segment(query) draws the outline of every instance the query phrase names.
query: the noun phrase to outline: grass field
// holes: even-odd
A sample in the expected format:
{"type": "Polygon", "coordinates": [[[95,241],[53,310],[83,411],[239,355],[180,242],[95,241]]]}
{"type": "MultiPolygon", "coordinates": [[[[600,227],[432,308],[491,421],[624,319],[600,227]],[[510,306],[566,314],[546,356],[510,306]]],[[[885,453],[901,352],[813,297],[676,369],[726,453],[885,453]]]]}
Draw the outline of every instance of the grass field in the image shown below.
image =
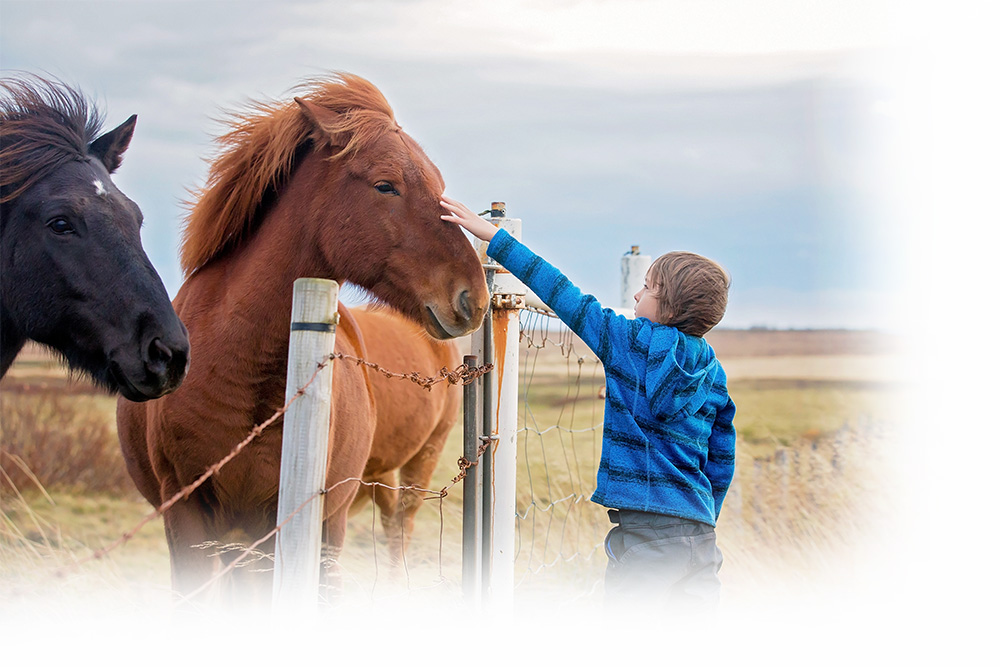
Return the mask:
{"type": "MultiPolygon", "coordinates": [[[[726,600],[749,605],[762,595],[801,595],[844,584],[856,564],[867,558],[880,528],[874,508],[888,503],[897,387],[890,383],[895,356],[892,339],[877,334],[839,331],[716,331],[709,336],[727,370],[738,411],[737,475],[717,531],[726,560],[722,572],[726,600]]],[[[0,492],[0,613],[50,613],[56,607],[169,610],[169,560],[159,518],[104,558],[78,564],[96,549],[109,545],[152,510],[132,488],[121,461],[114,429],[114,400],[67,376],[56,362],[34,350],[23,356],[0,385],[3,477],[0,492]]],[[[602,540],[609,526],[603,509],[588,502],[599,452],[603,375],[587,350],[563,335],[532,333],[532,344],[522,344],[515,604],[599,605],[604,564],[602,540]]],[[[342,562],[348,603],[362,605],[400,600],[454,603],[461,595],[461,483],[442,500],[428,499],[419,516],[413,543],[401,572],[391,572],[380,523],[370,507],[353,518],[342,562]]],[[[462,439],[459,426],[452,434],[430,488],[445,488],[456,474],[462,439]]]]}

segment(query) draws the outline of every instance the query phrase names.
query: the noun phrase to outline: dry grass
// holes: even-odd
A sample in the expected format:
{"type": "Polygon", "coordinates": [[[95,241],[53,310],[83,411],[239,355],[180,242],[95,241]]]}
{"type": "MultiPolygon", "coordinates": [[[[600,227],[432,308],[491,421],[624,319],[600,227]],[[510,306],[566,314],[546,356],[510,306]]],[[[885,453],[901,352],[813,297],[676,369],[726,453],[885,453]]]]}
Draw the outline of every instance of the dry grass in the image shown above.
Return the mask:
{"type": "Polygon", "coordinates": [[[109,558],[91,559],[94,551],[109,543],[142,518],[149,508],[135,499],[102,494],[29,493],[5,493],[0,509],[0,607],[25,613],[37,613],[42,620],[57,609],[68,610],[79,609],[84,600],[89,611],[153,608],[167,608],[170,600],[167,552],[161,521],[147,525],[122,549],[109,558]]]}
{"type": "MultiPolygon", "coordinates": [[[[718,350],[732,376],[731,390],[738,407],[737,477],[722,514],[718,536],[727,561],[722,573],[729,598],[751,600],[763,592],[811,590],[835,581],[865,556],[864,543],[879,528],[870,507],[885,508],[894,388],[879,377],[886,346],[871,335],[847,345],[844,333],[792,344],[787,332],[752,332],[745,349],[732,332],[718,350]],[[780,344],[768,345],[765,334],[780,334],[780,344]],[[850,373],[836,359],[854,358],[850,373]],[[831,339],[847,346],[830,352],[831,339]],[[776,353],[794,348],[792,357],[776,353]]],[[[72,564],[131,528],[151,508],[138,498],[124,474],[113,426],[113,399],[62,385],[64,396],[36,387],[60,383],[58,369],[19,365],[1,384],[4,468],[15,484],[5,483],[0,499],[0,605],[47,604],[53,600],[104,599],[161,609],[169,607],[169,570],[161,522],[154,522],[106,559],[78,568],[72,564]]],[[[604,566],[602,540],[609,526],[604,510],[586,500],[592,491],[599,452],[603,378],[599,365],[567,350],[571,341],[554,334],[545,348],[522,348],[521,428],[518,457],[516,600],[521,604],[587,605],[599,603],[604,566]]],[[[454,602],[461,593],[461,484],[443,500],[429,499],[422,510],[404,570],[392,573],[379,520],[370,506],[352,519],[342,563],[348,598],[353,602],[409,600],[454,602]]],[[[460,427],[452,433],[430,488],[450,486],[461,449],[460,427]]]]}
{"type": "MultiPolygon", "coordinates": [[[[761,596],[810,594],[843,584],[860,562],[868,558],[887,517],[892,515],[892,435],[899,389],[887,379],[896,362],[892,339],[868,333],[834,332],[718,332],[724,340],[714,342],[730,376],[730,390],[738,407],[737,472],[717,529],[726,561],[722,574],[728,600],[759,600],[761,596]]],[[[526,427],[518,454],[518,578],[521,596],[575,605],[599,600],[604,568],[603,539],[610,526],[603,508],[584,501],[592,491],[599,454],[603,402],[598,394],[604,378],[589,352],[578,341],[553,336],[554,345],[531,348],[522,362],[522,415],[526,427]]]]}
{"type": "Polygon", "coordinates": [[[128,475],[119,450],[114,422],[108,413],[108,396],[94,394],[67,394],[62,387],[34,387],[30,385],[16,385],[0,393],[0,476],[0,486],[6,490],[36,488],[77,493],[110,493],[125,495],[134,494],[134,487],[128,475]]]}

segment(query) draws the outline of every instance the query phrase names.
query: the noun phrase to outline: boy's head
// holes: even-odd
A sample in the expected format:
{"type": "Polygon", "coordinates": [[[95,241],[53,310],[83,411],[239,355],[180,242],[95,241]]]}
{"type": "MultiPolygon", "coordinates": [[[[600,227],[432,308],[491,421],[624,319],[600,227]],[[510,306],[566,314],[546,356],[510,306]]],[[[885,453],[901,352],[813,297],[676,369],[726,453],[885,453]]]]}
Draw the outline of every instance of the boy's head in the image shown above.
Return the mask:
{"type": "Polygon", "coordinates": [[[654,261],[646,275],[644,288],[636,296],[636,314],[673,327],[689,335],[702,336],[722,320],[727,305],[730,277],[723,268],[714,261],[690,252],[672,252],[661,256],[654,261]]]}

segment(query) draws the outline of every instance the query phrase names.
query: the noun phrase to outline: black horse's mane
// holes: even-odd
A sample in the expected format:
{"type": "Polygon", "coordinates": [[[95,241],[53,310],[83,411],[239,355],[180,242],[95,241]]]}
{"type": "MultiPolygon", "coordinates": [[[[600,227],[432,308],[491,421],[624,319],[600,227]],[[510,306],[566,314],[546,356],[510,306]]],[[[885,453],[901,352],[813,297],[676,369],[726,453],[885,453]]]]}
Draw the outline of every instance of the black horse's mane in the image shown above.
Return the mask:
{"type": "Polygon", "coordinates": [[[30,187],[67,162],[85,157],[89,146],[98,136],[104,121],[103,114],[78,90],[63,83],[26,73],[0,79],[0,204],[7,204],[14,201],[30,187]]]}

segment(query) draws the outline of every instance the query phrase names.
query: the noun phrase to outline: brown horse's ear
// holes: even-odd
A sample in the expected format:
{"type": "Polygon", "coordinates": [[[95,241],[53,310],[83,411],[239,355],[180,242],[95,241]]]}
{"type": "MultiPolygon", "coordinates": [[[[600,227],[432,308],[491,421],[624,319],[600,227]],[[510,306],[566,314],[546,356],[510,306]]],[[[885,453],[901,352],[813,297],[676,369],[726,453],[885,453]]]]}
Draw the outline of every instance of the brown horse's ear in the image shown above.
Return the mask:
{"type": "Polygon", "coordinates": [[[349,138],[348,134],[334,129],[340,124],[341,118],[340,114],[336,112],[316,104],[306,99],[295,97],[294,101],[298,104],[304,115],[312,122],[316,129],[316,136],[322,138],[332,147],[342,148],[347,145],[349,138]]]}
{"type": "Polygon", "coordinates": [[[136,124],[137,116],[133,114],[130,118],[116,128],[95,139],[88,148],[88,152],[99,159],[103,164],[109,173],[113,173],[121,165],[123,154],[130,144],[136,124]]]}

